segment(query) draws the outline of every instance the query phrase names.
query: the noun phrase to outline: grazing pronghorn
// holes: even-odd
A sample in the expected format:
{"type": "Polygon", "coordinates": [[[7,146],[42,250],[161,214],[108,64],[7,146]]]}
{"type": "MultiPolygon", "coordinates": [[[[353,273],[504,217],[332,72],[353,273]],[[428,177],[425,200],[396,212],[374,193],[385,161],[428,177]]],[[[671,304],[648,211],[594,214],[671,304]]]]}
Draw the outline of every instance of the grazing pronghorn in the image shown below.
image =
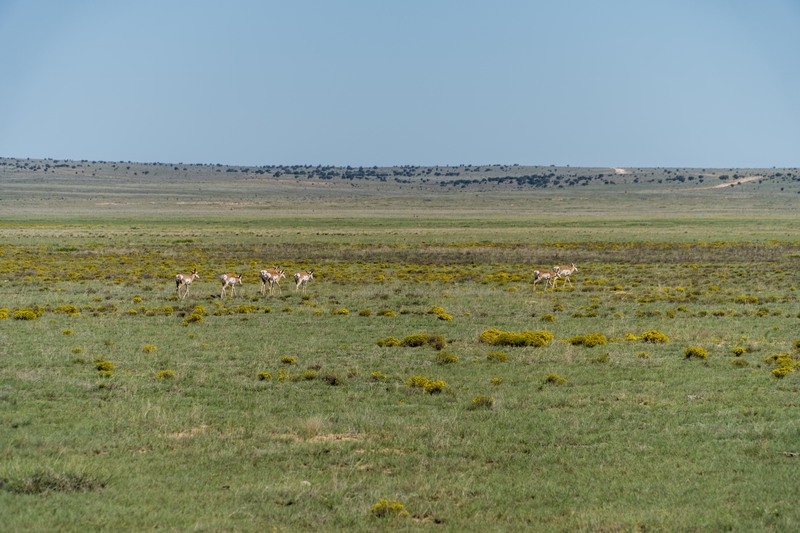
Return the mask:
{"type": "Polygon", "coordinates": [[[570,267],[556,266],[553,269],[556,275],[554,282],[560,279],[565,279],[565,287],[568,282],[571,287],[572,285],[570,275],[578,271],[578,267],[573,263],[570,267]]]}
{"type": "Polygon", "coordinates": [[[306,285],[310,280],[314,279],[312,271],[301,271],[294,274],[294,279],[296,283],[296,291],[302,287],[303,292],[305,293],[306,285]]]}
{"type": "Polygon", "coordinates": [[[532,273],[534,274],[533,287],[535,292],[536,283],[543,280],[545,283],[545,290],[548,285],[555,286],[555,276],[558,275],[554,272],[536,270],[532,273]]]}
{"type": "Polygon", "coordinates": [[[178,274],[175,276],[176,286],[176,292],[178,297],[180,297],[180,288],[185,286],[185,291],[182,298],[185,298],[189,291],[189,287],[194,280],[199,278],[199,274],[195,268],[190,274],[178,274]]]}
{"type": "Polygon", "coordinates": [[[273,268],[262,270],[260,272],[261,286],[260,293],[265,296],[267,284],[269,285],[269,294],[273,295],[274,286],[278,287],[279,292],[282,292],[280,285],[280,280],[286,278],[285,274],[285,270],[278,269],[274,267],[273,268]]]}
{"type": "Polygon", "coordinates": [[[235,288],[236,284],[242,285],[242,275],[238,275],[238,276],[234,273],[230,274],[223,274],[219,277],[222,284],[222,290],[219,298],[225,297],[226,288],[231,287],[232,295],[235,296],[235,288]]]}

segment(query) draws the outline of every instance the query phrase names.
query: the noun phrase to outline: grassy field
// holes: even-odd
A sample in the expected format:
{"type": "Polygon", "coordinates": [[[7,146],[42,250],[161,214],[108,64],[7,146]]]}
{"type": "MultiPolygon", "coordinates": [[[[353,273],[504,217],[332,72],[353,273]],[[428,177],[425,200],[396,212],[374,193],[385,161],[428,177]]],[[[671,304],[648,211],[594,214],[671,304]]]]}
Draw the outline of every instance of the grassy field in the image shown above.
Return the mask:
{"type": "Polygon", "coordinates": [[[544,167],[448,167],[380,169],[265,168],[5,160],[0,167],[0,512],[7,531],[165,530],[288,531],[464,530],[473,531],[796,531],[800,525],[795,494],[800,468],[800,349],[798,172],[790,169],[579,169],[544,167]],[[553,289],[533,284],[533,270],[575,263],[579,271],[553,289]],[[288,270],[278,293],[260,295],[258,270],[275,265],[288,270]],[[176,297],[174,275],[197,268],[200,274],[185,299],[176,297]],[[223,271],[244,274],[236,297],[219,298],[223,271]],[[305,292],[296,291],[290,276],[301,268],[315,271],[305,292]]]}

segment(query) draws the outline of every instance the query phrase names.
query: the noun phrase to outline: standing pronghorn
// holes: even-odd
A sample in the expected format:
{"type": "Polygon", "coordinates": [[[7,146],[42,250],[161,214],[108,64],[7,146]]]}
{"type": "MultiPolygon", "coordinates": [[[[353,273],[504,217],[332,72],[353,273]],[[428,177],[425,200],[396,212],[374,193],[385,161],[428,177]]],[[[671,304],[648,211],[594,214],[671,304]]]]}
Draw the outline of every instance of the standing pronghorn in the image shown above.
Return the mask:
{"type": "Polygon", "coordinates": [[[303,292],[305,293],[306,285],[310,280],[314,279],[312,271],[301,271],[294,274],[294,279],[296,283],[296,291],[302,287],[303,292]]]}
{"type": "Polygon", "coordinates": [[[555,272],[535,270],[534,273],[533,288],[535,292],[536,283],[543,280],[545,283],[545,290],[548,285],[555,286],[555,276],[558,274],[555,272]]]}
{"type": "Polygon", "coordinates": [[[195,268],[190,274],[178,274],[175,276],[176,286],[176,292],[178,297],[180,297],[180,288],[185,286],[185,291],[182,298],[185,298],[189,291],[189,287],[194,280],[199,278],[199,274],[195,268]]]}
{"type": "Polygon", "coordinates": [[[222,290],[220,296],[220,298],[224,297],[227,287],[230,287],[232,291],[232,295],[235,296],[235,288],[236,284],[242,285],[242,276],[241,274],[237,276],[234,272],[230,274],[223,274],[219,277],[222,284],[222,290]]]}
{"type": "Polygon", "coordinates": [[[265,295],[267,284],[269,285],[269,294],[273,295],[274,286],[278,287],[279,292],[282,292],[280,285],[280,279],[286,279],[285,270],[278,269],[274,266],[273,268],[262,270],[260,272],[261,286],[260,291],[262,295],[265,295]]]}
{"type": "Polygon", "coordinates": [[[565,287],[568,282],[571,287],[572,285],[570,275],[578,271],[578,267],[573,263],[570,267],[556,266],[553,269],[556,274],[556,277],[554,281],[554,286],[557,279],[565,279],[565,287]]]}

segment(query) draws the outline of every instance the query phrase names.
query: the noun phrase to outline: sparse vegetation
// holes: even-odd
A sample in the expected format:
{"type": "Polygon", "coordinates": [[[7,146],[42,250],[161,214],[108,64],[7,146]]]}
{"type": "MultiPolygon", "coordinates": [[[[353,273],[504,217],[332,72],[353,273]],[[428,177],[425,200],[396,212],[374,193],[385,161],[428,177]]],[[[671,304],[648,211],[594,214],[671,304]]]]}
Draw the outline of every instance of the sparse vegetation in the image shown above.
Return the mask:
{"type": "Polygon", "coordinates": [[[796,210],[800,172],[765,168],[762,182],[740,182],[754,170],[635,169],[618,175],[608,169],[492,166],[353,168],[302,166],[234,168],[200,165],[125,164],[83,163],[42,172],[35,161],[0,159],[2,225],[0,229],[0,284],[3,356],[0,362],[1,441],[0,496],[4,528],[10,531],[71,531],[89,527],[144,530],[370,531],[392,529],[591,531],[681,530],[792,531],[800,519],[793,497],[797,439],[793,428],[799,373],[797,254],[800,232],[796,210]],[[315,279],[304,295],[291,286],[271,296],[259,294],[258,270],[276,264],[290,273],[313,267],[315,279]],[[532,291],[532,269],[574,262],[582,267],[572,287],[532,291]],[[236,298],[220,300],[217,273],[244,273],[236,298]],[[185,299],[176,297],[174,275],[197,268],[200,274],[185,299]],[[687,362],[685,349],[703,346],[712,355],[687,362]],[[741,184],[729,190],[700,189],[717,182],[741,184]]]}

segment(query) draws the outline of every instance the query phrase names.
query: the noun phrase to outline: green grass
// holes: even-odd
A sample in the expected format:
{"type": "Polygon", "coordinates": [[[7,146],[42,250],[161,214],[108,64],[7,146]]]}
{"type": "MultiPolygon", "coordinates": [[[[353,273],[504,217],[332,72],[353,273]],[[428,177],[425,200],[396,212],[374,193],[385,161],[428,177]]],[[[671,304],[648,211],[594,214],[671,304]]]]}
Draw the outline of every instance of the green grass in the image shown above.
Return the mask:
{"type": "MultiPolygon", "coordinates": [[[[217,205],[207,218],[184,206],[157,221],[147,201],[115,191],[116,200],[129,200],[121,213],[88,213],[88,199],[64,206],[27,186],[32,198],[41,200],[36,222],[19,211],[0,222],[0,306],[9,312],[0,321],[0,507],[8,530],[239,530],[252,531],[501,530],[564,531],[587,530],[796,530],[800,521],[794,495],[800,467],[797,420],[800,371],[776,378],[772,370],[798,361],[798,226],[795,214],[774,209],[784,201],[777,188],[752,200],[751,211],[730,217],[745,202],[746,190],[700,217],[693,205],[648,183],[639,218],[620,214],[611,194],[588,197],[584,187],[546,192],[558,205],[591,206],[592,216],[547,207],[542,218],[529,216],[529,207],[508,207],[506,193],[436,192],[436,213],[401,213],[408,190],[368,210],[364,192],[349,200],[308,193],[302,204],[320,208],[315,215],[290,217],[294,191],[228,213],[217,205]],[[282,295],[260,297],[257,270],[273,265],[316,272],[304,296],[286,279],[282,295]],[[509,332],[548,331],[554,338],[544,347],[491,346],[478,339],[489,327],[509,332]],[[572,288],[532,291],[532,269],[577,262],[572,288]],[[378,340],[419,334],[443,338],[447,346],[378,346],[378,340]],[[219,272],[244,272],[241,296],[219,300],[219,272]],[[201,275],[184,301],[176,299],[173,275],[197,267],[201,275]],[[446,383],[440,392],[407,385],[415,375],[446,383]],[[665,344],[631,340],[655,329],[670,338],[665,344]],[[183,324],[200,304],[205,310],[202,321],[183,324]],[[690,346],[706,349],[708,358],[685,357],[690,346]],[[668,218],[652,212],[654,204],[671,206],[668,218]],[[597,334],[607,343],[570,343],[597,334]],[[14,319],[14,313],[27,308],[36,318],[14,319]],[[480,203],[479,214],[464,214],[463,207],[480,203]]],[[[523,191],[536,207],[548,203],[523,191]]]]}

